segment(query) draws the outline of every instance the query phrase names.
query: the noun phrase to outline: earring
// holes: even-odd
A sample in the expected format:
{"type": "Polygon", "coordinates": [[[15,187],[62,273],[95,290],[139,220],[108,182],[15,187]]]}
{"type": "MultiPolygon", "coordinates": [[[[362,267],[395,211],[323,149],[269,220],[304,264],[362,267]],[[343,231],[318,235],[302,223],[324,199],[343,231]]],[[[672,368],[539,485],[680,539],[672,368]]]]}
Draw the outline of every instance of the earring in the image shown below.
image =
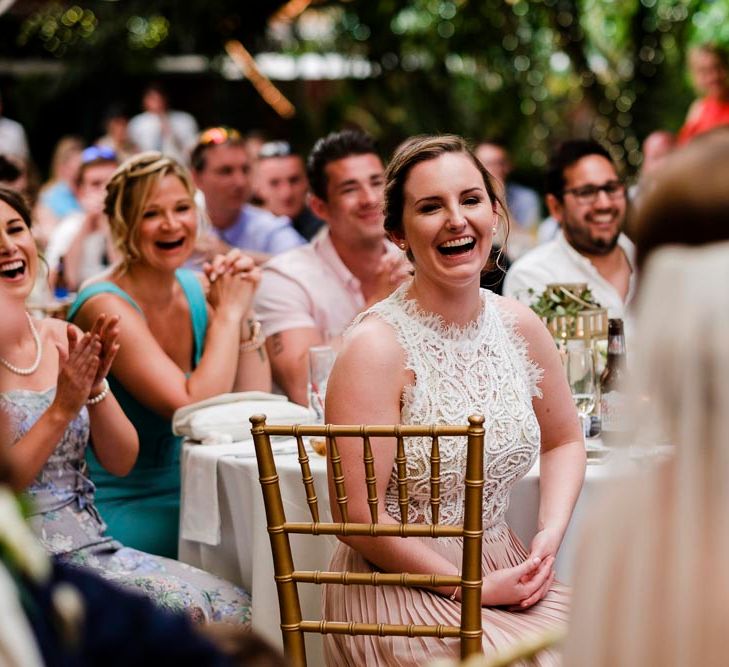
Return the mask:
{"type": "Polygon", "coordinates": [[[497,226],[495,224],[492,228],[492,234],[495,234],[497,230],[497,226]]]}
{"type": "Polygon", "coordinates": [[[399,246],[403,251],[406,250],[407,246],[405,242],[401,242],[399,245],[399,246]]]}

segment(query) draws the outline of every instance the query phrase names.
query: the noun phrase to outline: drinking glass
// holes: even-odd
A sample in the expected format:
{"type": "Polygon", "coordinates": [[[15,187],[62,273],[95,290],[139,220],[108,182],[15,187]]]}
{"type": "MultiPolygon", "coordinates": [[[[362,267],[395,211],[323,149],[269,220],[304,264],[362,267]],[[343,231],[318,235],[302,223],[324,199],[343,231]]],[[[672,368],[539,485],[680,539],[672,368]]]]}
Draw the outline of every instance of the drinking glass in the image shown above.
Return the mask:
{"type": "Polygon", "coordinates": [[[570,341],[565,356],[565,363],[567,376],[572,395],[581,421],[585,438],[589,437],[591,423],[590,416],[595,406],[596,400],[596,385],[594,359],[594,355],[591,348],[578,341],[570,341]]]}
{"type": "Polygon", "coordinates": [[[308,399],[310,409],[313,413],[316,423],[324,424],[324,408],[327,384],[328,380],[336,355],[334,349],[328,346],[314,346],[309,349],[308,399]]]}

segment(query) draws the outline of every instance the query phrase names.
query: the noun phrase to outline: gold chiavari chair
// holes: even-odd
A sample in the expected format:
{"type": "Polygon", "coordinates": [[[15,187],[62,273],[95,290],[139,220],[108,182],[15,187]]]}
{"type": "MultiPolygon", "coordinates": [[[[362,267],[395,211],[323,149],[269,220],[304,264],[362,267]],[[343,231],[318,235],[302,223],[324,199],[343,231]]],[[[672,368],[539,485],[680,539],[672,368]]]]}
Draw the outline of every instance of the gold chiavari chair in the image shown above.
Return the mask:
{"type": "Polygon", "coordinates": [[[308,425],[304,426],[266,425],[263,414],[250,417],[273,557],[285,654],[294,667],[306,667],[304,633],[453,638],[460,638],[461,658],[482,653],[482,628],[481,624],[483,461],[484,437],[483,416],[471,416],[467,426],[438,425],[428,426],[395,425],[381,426],[308,425]],[[463,537],[463,553],[461,575],[301,571],[295,570],[289,538],[291,534],[351,536],[463,537]],[[460,586],[462,595],[460,626],[442,625],[404,625],[377,623],[302,620],[298,589],[298,583],[354,585],[441,586],[460,586]],[[444,525],[439,523],[441,477],[439,438],[458,436],[467,438],[464,521],[463,525],[444,525]],[[288,436],[296,438],[303,482],[312,521],[299,523],[287,523],[270,436],[288,436]],[[404,440],[408,437],[431,437],[431,487],[430,502],[433,524],[411,524],[407,522],[409,501],[404,440]],[[378,524],[378,502],[371,436],[396,438],[396,469],[401,523],[396,524],[378,524]],[[337,437],[360,437],[363,443],[363,458],[371,523],[354,523],[348,521],[348,498],[337,441],[337,437]],[[305,436],[325,437],[341,522],[321,522],[315,486],[303,440],[305,436]]]}

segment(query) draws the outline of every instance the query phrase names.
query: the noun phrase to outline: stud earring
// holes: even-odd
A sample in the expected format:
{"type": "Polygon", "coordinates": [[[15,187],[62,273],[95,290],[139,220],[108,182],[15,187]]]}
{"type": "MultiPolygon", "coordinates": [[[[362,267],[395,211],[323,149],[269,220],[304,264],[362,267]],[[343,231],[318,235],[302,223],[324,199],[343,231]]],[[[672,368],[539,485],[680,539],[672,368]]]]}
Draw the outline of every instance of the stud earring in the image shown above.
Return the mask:
{"type": "Polygon", "coordinates": [[[402,250],[406,250],[406,243],[402,242],[399,245],[399,246],[402,250]]]}
{"type": "Polygon", "coordinates": [[[495,234],[497,230],[497,226],[495,224],[492,228],[492,234],[495,234]]]}

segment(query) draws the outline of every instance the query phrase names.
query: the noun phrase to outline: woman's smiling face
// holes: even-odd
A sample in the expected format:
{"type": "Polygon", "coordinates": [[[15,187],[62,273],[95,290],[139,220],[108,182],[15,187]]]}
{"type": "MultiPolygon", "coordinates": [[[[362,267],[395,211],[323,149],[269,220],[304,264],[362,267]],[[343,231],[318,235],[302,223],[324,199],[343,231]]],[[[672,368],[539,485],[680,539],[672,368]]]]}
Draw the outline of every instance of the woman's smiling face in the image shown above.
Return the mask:
{"type": "Polygon", "coordinates": [[[194,201],[180,179],[175,174],[168,174],[161,179],[157,187],[153,189],[143,207],[137,233],[137,240],[141,261],[156,268],[172,270],[180,267],[189,257],[193,250],[197,233],[197,211],[194,201]]]}
{"type": "Polygon", "coordinates": [[[38,255],[36,244],[29,227],[18,212],[14,208],[4,201],[0,200],[0,283],[5,293],[11,296],[24,299],[28,297],[33,287],[37,273],[38,255]]]}
{"type": "Polygon", "coordinates": [[[404,187],[403,227],[406,242],[413,256],[417,273],[437,283],[456,286],[479,280],[482,269],[486,265],[492,246],[493,228],[497,220],[494,203],[489,196],[482,174],[467,154],[459,152],[447,152],[434,159],[418,163],[409,172],[404,187]]]}

